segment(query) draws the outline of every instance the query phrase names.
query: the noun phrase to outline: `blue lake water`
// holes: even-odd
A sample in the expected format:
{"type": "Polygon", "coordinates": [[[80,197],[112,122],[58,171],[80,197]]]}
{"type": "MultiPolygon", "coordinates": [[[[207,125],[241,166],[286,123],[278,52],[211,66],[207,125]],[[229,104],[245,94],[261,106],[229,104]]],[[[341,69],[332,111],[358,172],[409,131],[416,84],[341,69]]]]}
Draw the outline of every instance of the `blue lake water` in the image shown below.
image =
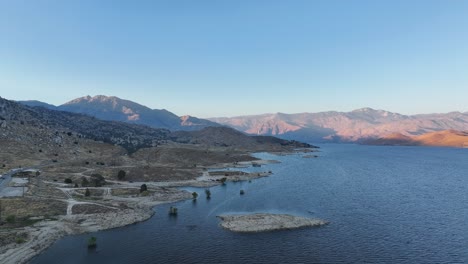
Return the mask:
{"type": "Polygon", "coordinates": [[[212,200],[205,200],[204,189],[190,188],[200,194],[197,202],[188,201],[155,207],[156,214],[147,221],[121,228],[94,233],[98,240],[97,251],[88,251],[86,245],[89,234],[64,237],[39,256],[33,259],[31,263],[243,263],[468,263],[468,149],[416,147],[394,147],[323,144],[317,159],[305,159],[299,155],[279,156],[263,153],[256,155],[261,158],[279,160],[283,163],[248,169],[254,171],[273,170],[273,176],[248,182],[239,182],[211,188],[212,200]],[[216,214],[265,212],[286,213],[303,216],[321,218],[332,222],[327,227],[253,234],[238,234],[221,229],[216,214]],[[168,207],[176,205],[180,211],[177,217],[168,217],[168,207]],[[238,195],[241,189],[245,189],[245,196],[238,195]]]}

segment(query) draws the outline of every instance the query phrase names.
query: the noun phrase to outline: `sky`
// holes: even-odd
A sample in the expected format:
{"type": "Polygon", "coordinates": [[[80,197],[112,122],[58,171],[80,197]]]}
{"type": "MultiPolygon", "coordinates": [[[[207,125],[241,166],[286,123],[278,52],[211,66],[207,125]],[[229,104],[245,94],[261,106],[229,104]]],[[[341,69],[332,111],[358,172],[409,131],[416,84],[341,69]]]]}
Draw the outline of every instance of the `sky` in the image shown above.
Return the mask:
{"type": "Polygon", "coordinates": [[[332,110],[345,111],[366,107],[408,114],[459,111],[468,111],[468,1],[394,0],[230,0],[137,0],[0,0],[0,96],[12,100],[38,100],[57,105],[85,95],[111,95],[131,100],[155,109],[166,109],[180,115],[188,114],[200,117],[231,116],[281,112],[285,113],[316,112],[332,110]]]}

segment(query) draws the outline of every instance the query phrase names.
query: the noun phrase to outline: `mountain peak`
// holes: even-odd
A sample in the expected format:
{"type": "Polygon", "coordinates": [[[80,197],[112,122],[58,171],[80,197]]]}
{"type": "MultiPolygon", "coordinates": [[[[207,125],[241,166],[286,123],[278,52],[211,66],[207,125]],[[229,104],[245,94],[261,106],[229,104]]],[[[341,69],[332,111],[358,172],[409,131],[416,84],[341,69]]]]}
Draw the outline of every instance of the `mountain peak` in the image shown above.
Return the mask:
{"type": "Polygon", "coordinates": [[[369,107],[363,107],[365,108],[361,108],[353,110],[352,112],[358,112],[365,113],[374,112],[378,112],[380,111],[369,107]]]}

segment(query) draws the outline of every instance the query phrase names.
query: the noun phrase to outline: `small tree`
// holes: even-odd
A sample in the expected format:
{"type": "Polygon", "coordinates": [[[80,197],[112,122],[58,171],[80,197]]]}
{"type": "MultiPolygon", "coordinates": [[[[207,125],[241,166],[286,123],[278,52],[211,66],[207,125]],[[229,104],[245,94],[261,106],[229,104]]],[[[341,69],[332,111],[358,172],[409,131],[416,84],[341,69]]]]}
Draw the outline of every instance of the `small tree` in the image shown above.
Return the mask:
{"type": "Polygon", "coordinates": [[[6,218],[6,222],[12,224],[16,222],[16,217],[13,215],[8,215],[6,218]]]}
{"type": "Polygon", "coordinates": [[[145,192],[143,191],[147,191],[147,185],[146,184],[142,184],[140,187],[140,193],[145,192]]]}
{"type": "Polygon", "coordinates": [[[209,199],[211,198],[211,191],[209,189],[205,189],[206,198],[209,199]]]}
{"type": "Polygon", "coordinates": [[[119,181],[120,180],[121,181],[125,179],[126,173],[124,170],[120,170],[118,173],[117,177],[119,181]]]}
{"type": "Polygon", "coordinates": [[[86,187],[85,196],[88,197],[91,195],[91,194],[89,189],[87,188],[86,187]]]}
{"type": "Polygon", "coordinates": [[[178,209],[176,207],[172,207],[172,205],[169,210],[169,214],[172,215],[177,215],[178,209]]]}
{"type": "Polygon", "coordinates": [[[244,195],[245,193],[245,191],[244,190],[240,190],[240,195],[244,195]]]}
{"type": "Polygon", "coordinates": [[[88,241],[88,248],[95,248],[97,245],[97,238],[93,236],[89,238],[88,241]]]}
{"type": "Polygon", "coordinates": [[[105,178],[100,174],[92,174],[91,176],[92,182],[95,188],[96,187],[101,187],[101,186],[106,184],[105,178]]]}
{"type": "Polygon", "coordinates": [[[83,177],[82,180],[82,184],[81,182],[82,187],[88,187],[89,186],[89,182],[86,177],[83,177]]]}
{"type": "Polygon", "coordinates": [[[71,184],[72,182],[73,181],[69,178],[67,178],[63,181],[67,184],[71,184]]]}
{"type": "Polygon", "coordinates": [[[220,180],[222,184],[223,185],[227,184],[226,183],[227,178],[226,177],[222,177],[224,178],[220,178],[222,179],[220,180]]]}
{"type": "Polygon", "coordinates": [[[75,183],[74,188],[78,188],[79,187],[77,183],[75,183]]]}
{"type": "Polygon", "coordinates": [[[198,195],[198,193],[197,192],[193,192],[192,195],[194,201],[197,199],[198,195]]]}

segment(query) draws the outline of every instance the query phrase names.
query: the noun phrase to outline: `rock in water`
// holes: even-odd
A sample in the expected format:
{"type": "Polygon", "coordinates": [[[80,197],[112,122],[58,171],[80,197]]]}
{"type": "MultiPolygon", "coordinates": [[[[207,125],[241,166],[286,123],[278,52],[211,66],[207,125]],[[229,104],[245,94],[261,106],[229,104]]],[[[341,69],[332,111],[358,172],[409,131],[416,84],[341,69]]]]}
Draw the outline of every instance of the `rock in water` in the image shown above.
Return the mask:
{"type": "Polygon", "coordinates": [[[224,215],[218,216],[222,221],[221,226],[224,228],[234,232],[262,232],[278,230],[286,230],[307,227],[321,226],[329,223],[323,220],[300,217],[284,214],[274,214],[258,213],[260,214],[238,215],[224,215]]]}

